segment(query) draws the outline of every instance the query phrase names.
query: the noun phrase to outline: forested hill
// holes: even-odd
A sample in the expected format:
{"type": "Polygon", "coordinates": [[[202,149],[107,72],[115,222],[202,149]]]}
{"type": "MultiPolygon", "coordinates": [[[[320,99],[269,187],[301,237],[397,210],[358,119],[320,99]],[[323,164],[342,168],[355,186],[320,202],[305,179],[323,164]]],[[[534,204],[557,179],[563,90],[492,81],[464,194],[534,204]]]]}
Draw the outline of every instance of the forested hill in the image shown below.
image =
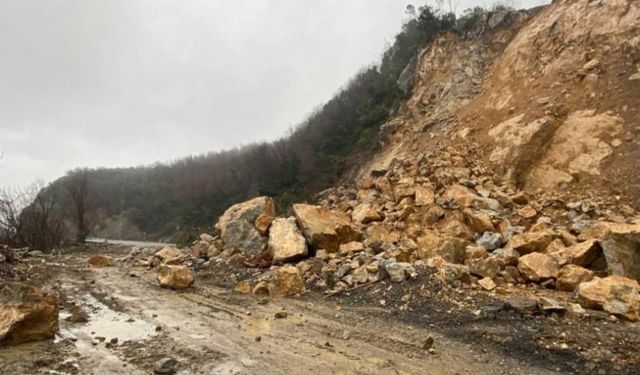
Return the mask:
{"type": "MultiPolygon", "coordinates": [[[[280,210],[287,210],[291,203],[308,199],[315,193],[334,184],[344,171],[359,158],[373,151],[379,127],[396,109],[409,90],[415,68],[415,58],[420,49],[441,32],[449,31],[464,34],[473,28],[474,22],[487,15],[477,9],[457,21],[453,15],[440,14],[423,7],[417,16],[406,23],[378,65],[363,69],[329,101],[295,128],[290,135],[275,142],[255,144],[236,149],[185,158],[171,163],[131,168],[80,170],[71,173],[87,173],[90,187],[88,215],[95,235],[120,235],[127,237],[166,238],[193,228],[210,226],[223,211],[232,204],[257,195],[269,195],[275,198],[280,210]],[[118,233],[112,230],[119,225],[128,227],[118,233]]],[[[54,182],[49,188],[57,192],[69,175],[54,182]]]]}

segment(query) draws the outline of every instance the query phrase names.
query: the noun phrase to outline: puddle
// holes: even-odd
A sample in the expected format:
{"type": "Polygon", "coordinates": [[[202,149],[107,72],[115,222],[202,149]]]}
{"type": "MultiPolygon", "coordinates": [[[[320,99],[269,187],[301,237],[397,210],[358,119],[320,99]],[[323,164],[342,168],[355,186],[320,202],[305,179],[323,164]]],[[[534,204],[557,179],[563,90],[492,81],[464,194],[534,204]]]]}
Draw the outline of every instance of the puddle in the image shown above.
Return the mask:
{"type": "Polygon", "coordinates": [[[65,312],[61,312],[60,316],[62,329],[59,334],[60,339],[75,338],[77,347],[87,346],[93,348],[92,342],[94,342],[96,337],[104,337],[106,342],[114,338],[118,338],[118,342],[144,340],[156,335],[155,326],[143,320],[137,319],[127,314],[115,311],[91,295],[85,295],[79,303],[82,308],[88,315],[89,321],[86,323],[70,323],[63,321],[69,314],[65,312]]]}

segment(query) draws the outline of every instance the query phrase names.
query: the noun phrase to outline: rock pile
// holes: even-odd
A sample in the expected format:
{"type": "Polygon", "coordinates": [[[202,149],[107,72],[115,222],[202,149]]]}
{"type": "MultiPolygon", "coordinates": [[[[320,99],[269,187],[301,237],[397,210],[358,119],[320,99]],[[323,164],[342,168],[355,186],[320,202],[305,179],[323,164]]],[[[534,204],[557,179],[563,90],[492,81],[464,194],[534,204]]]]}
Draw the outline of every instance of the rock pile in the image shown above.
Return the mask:
{"type": "MultiPolygon", "coordinates": [[[[430,269],[443,281],[455,285],[474,285],[489,292],[512,287],[537,285],[543,289],[572,293],[584,307],[600,309],[631,320],[637,320],[640,304],[635,283],[639,278],[639,222],[628,209],[625,214],[597,201],[564,202],[552,193],[529,194],[517,191],[495,177],[488,177],[482,169],[468,161],[469,155],[452,150],[447,150],[436,156],[424,155],[416,161],[395,160],[385,169],[379,169],[353,186],[341,186],[325,191],[319,196],[317,205],[293,204],[293,217],[275,218],[273,201],[267,197],[260,197],[231,207],[218,221],[221,236],[198,240],[190,249],[190,264],[227,262],[233,258],[247,259],[244,265],[268,269],[236,288],[245,292],[269,293],[275,296],[290,296],[302,293],[308,288],[321,288],[333,293],[386,279],[396,283],[418,277],[421,270],[430,269]]],[[[186,259],[180,251],[179,263],[186,259]]]]}

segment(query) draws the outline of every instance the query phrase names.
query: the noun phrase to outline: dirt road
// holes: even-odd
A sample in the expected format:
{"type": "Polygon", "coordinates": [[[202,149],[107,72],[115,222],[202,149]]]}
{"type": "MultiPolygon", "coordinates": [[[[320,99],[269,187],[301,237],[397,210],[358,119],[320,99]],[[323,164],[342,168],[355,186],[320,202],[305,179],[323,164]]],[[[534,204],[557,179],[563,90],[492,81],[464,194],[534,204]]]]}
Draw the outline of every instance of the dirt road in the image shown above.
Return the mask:
{"type": "Polygon", "coordinates": [[[465,338],[439,334],[442,327],[403,321],[375,304],[346,304],[312,295],[297,299],[262,300],[252,295],[242,295],[209,285],[203,279],[189,292],[178,292],[159,288],[150,271],[120,263],[115,267],[92,269],[86,267],[87,252],[49,257],[42,265],[60,292],[62,303],[60,332],[56,340],[0,349],[0,374],[150,374],[159,360],[168,357],[177,360],[181,374],[375,374],[543,374],[564,372],[560,369],[538,367],[526,358],[505,355],[487,346],[464,342],[465,338]],[[422,346],[433,338],[433,351],[428,351],[422,346]],[[287,317],[278,319],[275,313],[286,310],[287,317]]]}

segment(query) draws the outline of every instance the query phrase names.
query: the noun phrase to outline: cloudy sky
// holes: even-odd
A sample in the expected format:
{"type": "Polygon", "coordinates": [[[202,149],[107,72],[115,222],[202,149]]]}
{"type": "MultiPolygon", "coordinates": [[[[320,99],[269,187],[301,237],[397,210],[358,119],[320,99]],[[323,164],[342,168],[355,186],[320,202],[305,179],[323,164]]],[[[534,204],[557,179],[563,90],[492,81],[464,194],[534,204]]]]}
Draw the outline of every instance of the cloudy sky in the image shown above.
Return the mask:
{"type": "MultiPolygon", "coordinates": [[[[376,61],[398,31],[405,17],[404,10],[407,4],[422,5],[427,1],[371,0],[232,0],[0,0],[0,150],[4,155],[0,162],[0,186],[26,184],[38,179],[49,181],[78,166],[136,166],[280,137],[316,107],[328,99],[362,67],[376,61]]],[[[491,5],[491,0],[461,1],[458,10],[475,5],[491,5]]],[[[547,3],[543,0],[519,0],[516,5],[524,7],[547,3]]]]}

